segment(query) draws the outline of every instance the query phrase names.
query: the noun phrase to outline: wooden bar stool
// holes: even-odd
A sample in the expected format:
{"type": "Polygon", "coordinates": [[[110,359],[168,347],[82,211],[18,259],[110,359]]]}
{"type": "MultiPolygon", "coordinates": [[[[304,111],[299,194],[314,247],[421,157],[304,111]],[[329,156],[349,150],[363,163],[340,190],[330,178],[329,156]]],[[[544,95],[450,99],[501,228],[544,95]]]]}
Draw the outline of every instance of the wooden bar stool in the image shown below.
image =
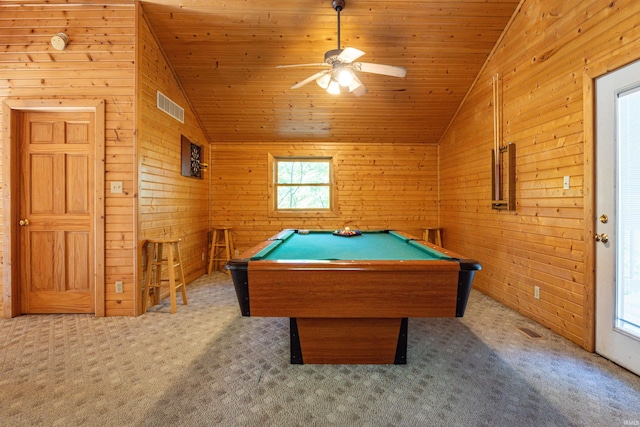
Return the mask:
{"type": "Polygon", "coordinates": [[[432,243],[438,246],[442,246],[442,228],[425,228],[424,231],[424,235],[423,239],[428,242],[432,243]]]}
{"type": "MultiPolygon", "coordinates": [[[[211,273],[215,267],[216,272],[223,267],[225,262],[231,259],[234,249],[232,239],[231,227],[212,228],[212,237],[209,251],[208,274],[212,274],[211,273]]],[[[226,274],[231,274],[228,270],[226,274]]]]}
{"type": "Polygon", "coordinates": [[[177,290],[181,289],[183,306],[188,304],[187,297],[186,288],[179,244],[182,239],[149,239],[147,242],[147,267],[145,285],[145,290],[143,300],[143,313],[147,311],[148,304],[150,295],[152,295],[154,306],[160,302],[160,288],[164,286],[168,286],[170,295],[171,307],[171,314],[176,313],[177,309],[176,298],[177,290]],[[163,267],[166,267],[168,278],[162,279],[163,267]],[[164,246],[167,246],[166,257],[164,257],[164,246]],[[178,277],[176,277],[176,268],[178,268],[178,277]]]}

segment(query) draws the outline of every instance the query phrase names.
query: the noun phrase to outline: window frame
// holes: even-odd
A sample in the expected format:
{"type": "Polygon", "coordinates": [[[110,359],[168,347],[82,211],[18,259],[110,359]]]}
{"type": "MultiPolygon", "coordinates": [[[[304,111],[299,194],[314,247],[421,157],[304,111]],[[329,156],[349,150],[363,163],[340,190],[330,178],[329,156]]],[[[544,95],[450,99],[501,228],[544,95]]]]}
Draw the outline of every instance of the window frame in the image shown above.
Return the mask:
{"type": "Polygon", "coordinates": [[[326,154],[320,155],[312,153],[298,152],[294,155],[287,153],[268,153],[268,213],[270,217],[337,217],[337,197],[336,174],[336,156],[333,154],[326,154]],[[328,161],[329,165],[329,195],[330,207],[322,209],[277,209],[277,176],[276,171],[278,161],[306,161],[304,160],[319,161],[328,161]]]}

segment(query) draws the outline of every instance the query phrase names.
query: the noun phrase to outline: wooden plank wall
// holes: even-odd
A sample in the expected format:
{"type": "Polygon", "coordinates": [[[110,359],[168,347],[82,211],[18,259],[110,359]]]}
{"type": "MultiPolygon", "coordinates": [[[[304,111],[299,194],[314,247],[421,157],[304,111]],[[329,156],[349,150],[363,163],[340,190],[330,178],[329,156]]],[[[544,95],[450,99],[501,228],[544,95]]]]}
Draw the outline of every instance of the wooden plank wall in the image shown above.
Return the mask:
{"type": "Polygon", "coordinates": [[[592,236],[585,233],[585,212],[589,212],[590,190],[583,185],[591,154],[585,152],[585,136],[583,102],[583,73],[586,67],[597,62],[620,65],[640,57],[640,1],[524,0],[514,19],[441,142],[440,151],[441,221],[447,236],[446,247],[479,260],[485,269],[476,276],[475,287],[586,348],[593,349],[593,296],[585,261],[592,236]],[[517,147],[516,212],[491,210],[491,185],[490,152],[493,146],[493,116],[491,79],[498,72],[502,78],[504,143],[515,142],[517,147]],[[571,188],[563,191],[563,176],[571,176],[571,188]],[[534,299],[534,286],[540,286],[540,299],[534,299]]]}
{"type": "MultiPolygon", "coordinates": [[[[47,5],[8,4],[0,7],[0,101],[9,97],[13,99],[104,99],[106,107],[105,152],[106,156],[105,177],[108,188],[110,181],[123,181],[124,194],[113,195],[106,191],[105,210],[105,281],[106,315],[132,315],[136,247],[134,215],[137,182],[133,174],[135,158],[134,131],[134,69],[135,13],[133,5],[85,5],[80,7],[46,1],[47,5]],[[59,31],[65,31],[70,39],[67,50],[57,51],[50,46],[50,38],[59,31]],[[125,284],[125,294],[115,294],[115,280],[122,280],[125,284]]],[[[0,122],[0,133],[5,126],[0,122]]]]}
{"type": "Polygon", "coordinates": [[[206,265],[208,223],[209,217],[209,177],[206,171],[202,179],[181,176],[181,134],[203,147],[203,162],[207,162],[209,154],[208,141],[148,24],[144,18],[142,8],[139,8],[138,61],[138,124],[139,212],[139,232],[138,241],[140,262],[146,265],[146,256],[142,258],[142,248],[147,239],[157,237],[182,237],[180,245],[186,281],[190,282],[204,273],[206,265]],[[181,123],[156,107],[156,93],[157,89],[185,109],[185,124],[181,123]]]}
{"type": "Polygon", "coordinates": [[[285,228],[336,229],[346,226],[362,229],[374,229],[387,228],[400,230],[420,236],[421,228],[437,224],[438,210],[438,150],[436,145],[424,145],[365,143],[298,143],[263,144],[244,143],[224,145],[213,144],[211,150],[211,224],[233,226],[236,248],[242,251],[285,228]],[[294,155],[302,153],[323,156],[331,154],[336,156],[337,162],[338,216],[333,218],[300,217],[296,218],[276,218],[268,216],[267,183],[267,162],[269,152],[279,155],[294,155]]]}

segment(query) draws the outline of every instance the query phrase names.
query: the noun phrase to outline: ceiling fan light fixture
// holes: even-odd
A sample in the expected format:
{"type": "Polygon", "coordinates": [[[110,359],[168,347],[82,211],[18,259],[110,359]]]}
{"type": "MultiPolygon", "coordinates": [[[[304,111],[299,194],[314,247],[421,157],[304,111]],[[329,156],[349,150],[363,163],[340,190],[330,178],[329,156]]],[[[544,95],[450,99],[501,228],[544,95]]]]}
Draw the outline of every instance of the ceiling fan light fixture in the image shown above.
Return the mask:
{"type": "Polygon", "coordinates": [[[332,79],[329,84],[327,88],[328,93],[333,95],[337,95],[341,93],[340,86],[340,85],[337,80],[332,79]]]}
{"type": "Polygon", "coordinates": [[[337,79],[340,85],[344,87],[349,87],[352,83],[354,81],[354,77],[352,72],[351,71],[346,69],[343,69],[338,71],[337,75],[337,79]]]}

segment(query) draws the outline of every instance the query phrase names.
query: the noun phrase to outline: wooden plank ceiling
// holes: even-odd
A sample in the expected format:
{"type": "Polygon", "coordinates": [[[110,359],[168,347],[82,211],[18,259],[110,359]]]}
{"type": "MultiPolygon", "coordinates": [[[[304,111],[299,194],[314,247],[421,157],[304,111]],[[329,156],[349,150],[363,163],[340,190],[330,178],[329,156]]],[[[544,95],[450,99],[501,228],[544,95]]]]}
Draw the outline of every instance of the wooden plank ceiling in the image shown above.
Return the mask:
{"type": "Polygon", "coordinates": [[[330,95],[314,82],[295,90],[289,87],[323,69],[310,67],[275,69],[276,65],[323,62],[325,52],[337,48],[338,20],[331,0],[149,0],[142,3],[147,18],[188,96],[212,143],[306,141],[412,143],[437,143],[521,0],[348,0],[340,15],[341,47],[355,47],[367,53],[359,61],[407,67],[407,77],[400,78],[364,73],[358,74],[369,93],[359,97],[350,94],[330,95]]]}

